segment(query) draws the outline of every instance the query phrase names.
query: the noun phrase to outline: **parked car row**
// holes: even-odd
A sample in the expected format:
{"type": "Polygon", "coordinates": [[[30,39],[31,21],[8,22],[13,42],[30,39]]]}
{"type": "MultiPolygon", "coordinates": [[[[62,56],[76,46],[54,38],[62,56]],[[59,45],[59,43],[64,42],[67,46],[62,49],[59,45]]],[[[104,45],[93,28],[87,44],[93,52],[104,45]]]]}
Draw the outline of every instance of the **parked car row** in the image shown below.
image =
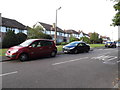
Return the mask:
{"type": "MultiPolygon", "coordinates": [[[[42,56],[46,56],[48,55],[52,57],[55,57],[57,53],[57,48],[53,40],[39,39],[29,39],[17,46],[12,47],[7,50],[6,55],[9,59],[19,59],[21,61],[25,61],[30,59],[37,58],[42,56]]],[[[64,46],[63,47],[63,52],[66,53],[74,53],[76,54],[80,52],[89,52],[90,48],[91,47],[84,42],[79,41],[75,41],[75,42],[70,43],[64,46]]]]}
{"type": "MultiPolygon", "coordinates": [[[[49,56],[48,55],[52,57],[55,57],[57,53],[57,48],[53,40],[39,39],[31,39],[27,40],[19,45],[15,46],[12,47],[7,50],[6,55],[9,59],[19,59],[21,61],[25,61],[30,59],[37,58],[45,56],[49,56]]],[[[90,46],[84,42],[80,41],[76,41],[72,42],[64,46],[63,47],[63,52],[66,53],[72,53],[76,54],[82,52],[89,52],[90,50],[90,46]]],[[[119,41],[116,45],[116,42],[108,42],[105,44],[105,48],[106,47],[116,48],[116,46],[120,46],[120,45],[119,41]]]]}
{"type": "Polygon", "coordinates": [[[116,42],[106,42],[105,45],[105,47],[112,48],[116,48],[116,42]]]}

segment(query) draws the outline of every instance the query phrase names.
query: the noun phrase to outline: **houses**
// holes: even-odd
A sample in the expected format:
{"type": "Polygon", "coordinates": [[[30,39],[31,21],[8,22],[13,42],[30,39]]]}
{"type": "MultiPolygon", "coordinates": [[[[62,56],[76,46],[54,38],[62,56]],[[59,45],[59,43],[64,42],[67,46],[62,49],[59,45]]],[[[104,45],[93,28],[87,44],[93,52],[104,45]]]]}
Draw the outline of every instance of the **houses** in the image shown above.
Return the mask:
{"type": "MultiPolygon", "coordinates": [[[[64,42],[69,42],[70,37],[72,36],[76,38],[81,39],[79,38],[85,36],[89,37],[90,36],[86,34],[82,31],[78,32],[74,30],[71,29],[67,30],[62,30],[61,28],[57,27],[57,43],[64,42]]],[[[43,33],[47,34],[52,36],[52,37],[54,41],[55,30],[54,25],[47,24],[42,22],[38,22],[34,25],[37,26],[38,25],[42,27],[43,29],[43,33]]]]}
{"type": "MultiPolygon", "coordinates": [[[[27,34],[27,26],[26,26],[19,22],[13,19],[5,18],[6,17],[1,17],[1,13],[0,16],[0,42],[1,42],[5,34],[5,32],[9,31],[7,30],[12,30],[16,32],[14,33],[18,33],[21,32],[27,34]]],[[[90,34],[87,34],[82,31],[82,29],[80,32],[80,29],[77,33],[77,31],[72,29],[66,30],[62,30],[61,28],[57,27],[57,43],[65,42],[69,42],[71,36],[76,37],[74,38],[80,39],[82,37],[86,37],[90,38],[90,34]]],[[[42,22],[38,22],[33,26],[37,26],[38,25],[42,27],[43,29],[43,33],[50,35],[53,39],[54,41],[55,39],[54,37],[55,33],[55,29],[54,25],[47,24],[42,22]]]]}
{"type": "Polygon", "coordinates": [[[27,27],[21,23],[13,19],[5,18],[6,17],[1,17],[1,13],[0,16],[0,43],[5,35],[5,32],[9,31],[7,30],[12,30],[16,32],[14,33],[18,33],[21,32],[27,34],[27,27]]]}
{"type": "Polygon", "coordinates": [[[101,36],[99,37],[103,39],[103,43],[106,43],[107,41],[111,41],[109,37],[103,36],[101,36]]]}
{"type": "MultiPolygon", "coordinates": [[[[47,34],[51,36],[52,36],[52,37],[54,41],[55,29],[53,26],[53,25],[48,24],[40,22],[39,22],[35,25],[38,25],[42,27],[43,29],[43,33],[47,34]]],[[[63,42],[64,40],[64,32],[61,28],[57,27],[57,43],[63,42]]]]}
{"type": "Polygon", "coordinates": [[[1,32],[5,32],[9,30],[11,30],[15,31],[15,33],[23,32],[23,33],[27,34],[27,30],[26,26],[19,22],[13,19],[12,19],[1,17],[2,21],[2,25],[0,31],[1,32]]]}

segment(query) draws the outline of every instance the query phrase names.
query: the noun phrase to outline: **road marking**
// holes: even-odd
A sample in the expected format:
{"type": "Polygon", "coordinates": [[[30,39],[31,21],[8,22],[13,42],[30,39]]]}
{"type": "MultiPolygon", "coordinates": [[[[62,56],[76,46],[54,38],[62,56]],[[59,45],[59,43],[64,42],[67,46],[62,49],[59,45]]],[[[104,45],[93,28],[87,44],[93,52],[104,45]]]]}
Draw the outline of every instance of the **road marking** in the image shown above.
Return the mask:
{"type": "Polygon", "coordinates": [[[112,56],[106,55],[108,56],[102,55],[104,56],[93,57],[90,59],[95,59],[102,60],[106,62],[111,61],[119,57],[114,56],[112,56]]]}
{"type": "Polygon", "coordinates": [[[116,59],[118,57],[115,57],[113,58],[106,60],[109,61],[116,59]]]}
{"type": "Polygon", "coordinates": [[[18,73],[18,71],[16,71],[12,72],[3,74],[0,74],[0,76],[3,76],[13,74],[18,73]]]}
{"type": "Polygon", "coordinates": [[[61,62],[55,63],[51,65],[57,65],[70,62],[82,60],[80,59],[87,59],[89,57],[83,57],[85,58],[81,58],[72,60],[61,62]]]}
{"type": "Polygon", "coordinates": [[[110,54],[112,52],[109,52],[105,53],[99,54],[99,57],[101,55],[110,54]]]}

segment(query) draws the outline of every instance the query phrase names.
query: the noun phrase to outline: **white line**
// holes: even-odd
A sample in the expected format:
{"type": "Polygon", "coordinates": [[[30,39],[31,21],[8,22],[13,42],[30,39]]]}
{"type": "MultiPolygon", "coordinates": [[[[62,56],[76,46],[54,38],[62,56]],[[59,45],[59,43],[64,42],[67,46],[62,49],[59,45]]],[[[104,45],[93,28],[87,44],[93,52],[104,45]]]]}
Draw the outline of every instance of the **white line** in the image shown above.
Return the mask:
{"type": "Polygon", "coordinates": [[[18,71],[14,71],[16,72],[4,73],[6,74],[0,74],[0,76],[3,76],[13,74],[18,73],[18,71]]]}
{"type": "Polygon", "coordinates": [[[51,64],[53,65],[57,65],[70,62],[76,61],[80,61],[78,60],[89,58],[87,57],[83,57],[85,58],[81,58],[72,60],[62,62],[51,64]]]}
{"type": "Polygon", "coordinates": [[[113,58],[106,60],[109,61],[116,59],[118,57],[115,57],[113,58]]]}
{"type": "Polygon", "coordinates": [[[101,55],[110,54],[112,52],[108,52],[106,53],[98,54],[101,55]]]}

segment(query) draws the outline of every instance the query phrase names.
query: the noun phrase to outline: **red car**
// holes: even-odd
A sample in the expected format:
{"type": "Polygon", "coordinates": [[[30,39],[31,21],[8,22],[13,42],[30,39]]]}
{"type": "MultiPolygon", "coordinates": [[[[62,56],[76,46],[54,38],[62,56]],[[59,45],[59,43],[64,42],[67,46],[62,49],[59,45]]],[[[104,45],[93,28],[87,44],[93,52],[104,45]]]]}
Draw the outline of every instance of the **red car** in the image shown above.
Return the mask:
{"type": "Polygon", "coordinates": [[[51,55],[49,56],[54,57],[55,57],[57,53],[57,48],[54,42],[55,41],[43,39],[30,39],[28,40],[27,40],[19,45],[17,46],[16,46],[9,48],[7,52],[6,51],[6,56],[11,59],[19,59],[20,61],[24,61],[28,60],[32,58],[37,58],[41,56],[51,55]]]}

